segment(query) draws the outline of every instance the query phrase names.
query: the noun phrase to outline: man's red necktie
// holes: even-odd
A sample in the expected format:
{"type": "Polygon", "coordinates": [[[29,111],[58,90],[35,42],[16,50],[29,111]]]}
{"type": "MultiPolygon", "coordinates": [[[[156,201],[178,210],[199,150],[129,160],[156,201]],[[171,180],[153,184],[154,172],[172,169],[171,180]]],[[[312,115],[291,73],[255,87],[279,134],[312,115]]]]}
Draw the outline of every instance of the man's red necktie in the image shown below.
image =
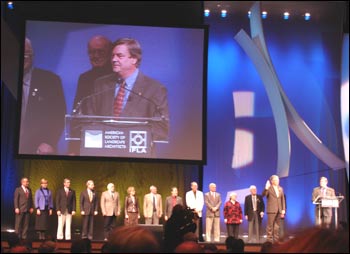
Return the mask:
{"type": "Polygon", "coordinates": [[[119,117],[122,111],[124,98],[125,96],[125,81],[123,81],[120,86],[116,97],[115,97],[113,110],[114,114],[115,117],[119,117]]]}

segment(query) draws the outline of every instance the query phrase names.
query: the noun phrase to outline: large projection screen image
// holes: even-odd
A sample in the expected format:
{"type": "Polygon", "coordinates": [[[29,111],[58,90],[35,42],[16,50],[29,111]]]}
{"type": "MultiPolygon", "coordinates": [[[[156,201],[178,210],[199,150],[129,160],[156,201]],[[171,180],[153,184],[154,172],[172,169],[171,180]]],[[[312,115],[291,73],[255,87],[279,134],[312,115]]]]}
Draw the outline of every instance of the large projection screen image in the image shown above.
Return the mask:
{"type": "Polygon", "coordinates": [[[25,20],[25,37],[21,59],[23,71],[23,82],[20,82],[19,96],[21,102],[19,107],[18,154],[23,157],[87,157],[96,158],[100,157],[119,158],[136,158],[158,160],[168,160],[204,163],[205,157],[204,149],[206,101],[207,27],[164,27],[86,23],[34,20],[25,20]]]}

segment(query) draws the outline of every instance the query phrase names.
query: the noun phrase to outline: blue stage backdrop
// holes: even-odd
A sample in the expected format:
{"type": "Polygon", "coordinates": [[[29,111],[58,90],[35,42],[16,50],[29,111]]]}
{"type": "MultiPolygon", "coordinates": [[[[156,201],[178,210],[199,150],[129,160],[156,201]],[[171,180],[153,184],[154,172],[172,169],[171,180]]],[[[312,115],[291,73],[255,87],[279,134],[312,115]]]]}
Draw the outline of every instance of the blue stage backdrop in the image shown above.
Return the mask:
{"type": "MultiPolygon", "coordinates": [[[[249,17],[232,15],[224,19],[212,14],[205,22],[209,25],[208,82],[208,112],[207,129],[208,133],[207,148],[207,164],[204,168],[203,191],[208,192],[211,181],[217,184],[217,191],[221,193],[224,200],[221,210],[231,191],[237,192],[243,209],[245,196],[249,194],[249,185],[256,185],[260,195],[269,176],[276,174],[277,158],[277,147],[276,130],[270,104],[262,81],[252,62],[234,39],[239,30],[243,29],[250,35],[249,17]]],[[[335,16],[333,22],[294,20],[285,21],[281,18],[263,20],[263,26],[266,43],[274,66],[285,93],[303,120],[331,151],[344,161],[344,155],[342,145],[340,113],[340,69],[342,34],[342,22],[335,16]]],[[[344,191],[344,187],[347,183],[345,169],[334,171],[316,157],[291,131],[291,150],[289,175],[281,179],[280,184],[284,188],[287,200],[286,226],[289,232],[312,226],[314,222],[314,206],[311,201],[312,189],[318,185],[320,176],[326,176],[329,180],[329,185],[335,188],[337,193],[344,191]]],[[[245,219],[240,228],[240,234],[246,234],[248,230],[248,223],[245,219]]],[[[226,232],[226,226],[221,219],[221,232],[226,232]]],[[[346,220],[346,206],[344,201],[345,212],[339,220],[346,220]]],[[[264,233],[267,219],[266,214],[262,224],[264,233]]]]}

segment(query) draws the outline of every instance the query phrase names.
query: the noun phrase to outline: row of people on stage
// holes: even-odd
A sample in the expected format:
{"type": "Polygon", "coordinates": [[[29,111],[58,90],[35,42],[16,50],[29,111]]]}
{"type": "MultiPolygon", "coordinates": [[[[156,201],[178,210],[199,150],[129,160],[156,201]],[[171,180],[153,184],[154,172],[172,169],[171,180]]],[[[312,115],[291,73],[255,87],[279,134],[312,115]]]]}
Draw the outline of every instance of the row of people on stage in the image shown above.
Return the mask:
{"type": "MultiPolygon", "coordinates": [[[[35,230],[39,233],[39,240],[45,239],[45,232],[48,228],[48,218],[53,212],[54,207],[53,202],[52,192],[48,187],[48,182],[45,178],[41,179],[41,187],[36,191],[33,199],[32,192],[29,186],[29,179],[25,177],[21,179],[21,186],[16,188],[14,196],[14,204],[16,217],[15,222],[15,230],[21,239],[26,239],[29,225],[29,219],[35,208],[36,208],[35,230]]],[[[98,208],[100,206],[104,220],[104,239],[106,240],[111,230],[115,227],[116,217],[121,214],[121,203],[119,193],[115,191],[115,187],[113,183],[107,184],[107,190],[102,193],[100,199],[94,189],[94,183],[91,179],[86,182],[86,189],[80,193],[80,209],[82,217],[82,228],[81,233],[82,238],[93,239],[94,216],[98,215],[98,208]]],[[[63,188],[58,189],[56,193],[56,211],[58,218],[57,240],[63,239],[71,240],[71,226],[72,218],[76,213],[76,193],[70,186],[70,179],[66,178],[63,183],[63,188]]],[[[159,219],[163,216],[162,199],[161,195],[157,193],[157,187],[152,185],[149,193],[144,196],[143,209],[146,224],[159,224],[159,219]]],[[[125,220],[125,224],[130,226],[139,224],[141,206],[134,187],[130,186],[127,190],[127,195],[124,202],[125,220]]],[[[178,191],[176,187],[172,187],[171,196],[166,198],[164,213],[164,219],[168,220],[172,213],[172,209],[175,205],[179,204],[183,205],[182,198],[178,196],[178,191]]]]}
{"type": "MultiPolygon", "coordinates": [[[[261,223],[265,212],[264,195],[267,199],[267,242],[279,241],[279,230],[280,220],[284,218],[286,211],[286,202],[283,189],[279,184],[279,179],[278,175],[273,175],[266,183],[262,195],[258,195],[256,186],[250,185],[250,194],[245,197],[244,211],[237,199],[237,194],[233,192],[225,203],[222,211],[227,229],[227,235],[238,238],[239,226],[243,221],[243,214],[248,222],[248,242],[259,242],[261,223]]],[[[47,188],[48,182],[45,178],[41,179],[41,186],[35,193],[33,200],[28,178],[23,177],[21,181],[21,186],[15,189],[14,204],[16,217],[15,224],[15,230],[21,239],[26,239],[29,223],[29,216],[34,211],[33,202],[36,210],[35,230],[39,232],[39,239],[45,239],[45,232],[48,228],[48,219],[54,210],[52,192],[47,188]]],[[[87,180],[86,189],[80,193],[80,207],[82,218],[82,224],[81,237],[93,240],[94,216],[98,215],[98,207],[100,206],[104,220],[104,239],[108,240],[108,236],[115,226],[116,219],[121,213],[121,204],[120,197],[113,183],[107,184],[107,190],[103,192],[99,199],[94,189],[94,184],[93,180],[87,180]]],[[[215,183],[209,183],[209,192],[204,194],[199,190],[197,182],[192,182],[190,191],[186,192],[185,200],[186,206],[194,213],[195,232],[197,237],[201,241],[201,222],[203,207],[206,206],[206,241],[220,242],[220,225],[221,213],[220,208],[222,204],[221,194],[217,192],[215,183]]],[[[173,209],[176,205],[185,206],[182,198],[178,196],[178,191],[176,187],[172,187],[170,196],[166,197],[164,211],[162,197],[157,192],[157,186],[151,185],[149,193],[144,196],[143,203],[143,214],[145,218],[145,224],[152,224],[157,225],[164,212],[164,220],[168,221],[172,215],[173,209]]],[[[71,227],[72,217],[76,212],[76,193],[70,186],[70,181],[67,177],[63,183],[63,187],[56,191],[56,211],[58,218],[57,239],[71,240],[71,227]]],[[[127,192],[124,203],[125,225],[139,225],[140,213],[140,203],[134,187],[129,186],[127,192]]],[[[320,180],[320,187],[315,188],[312,195],[314,199],[321,195],[335,196],[334,189],[327,187],[327,178],[323,177],[320,180]]],[[[323,224],[329,227],[332,209],[325,209],[320,213],[320,206],[316,206],[316,221],[318,225],[323,224]]]]}

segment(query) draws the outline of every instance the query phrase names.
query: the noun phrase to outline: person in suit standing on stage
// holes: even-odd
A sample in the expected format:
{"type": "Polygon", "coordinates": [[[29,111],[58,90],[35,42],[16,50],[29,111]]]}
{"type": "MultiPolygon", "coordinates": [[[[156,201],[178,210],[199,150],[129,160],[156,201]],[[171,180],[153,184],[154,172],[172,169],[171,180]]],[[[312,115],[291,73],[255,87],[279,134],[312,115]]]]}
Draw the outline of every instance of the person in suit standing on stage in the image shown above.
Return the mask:
{"type": "Polygon", "coordinates": [[[183,203],[182,198],[178,196],[178,191],[177,187],[172,187],[171,190],[171,196],[166,197],[164,213],[164,218],[166,222],[170,217],[171,217],[173,209],[174,206],[178,204],[183,205],[183,203]]]}
{"type": "Polygon", "coordinates": [[[45,234],[48,229],[48,224],[49,224],[48,220],[50,215],[52,215],[53,207],[53,199],[51,190],[48,189],[48,182],[45,178],[41,178],[41,186],[35,193],[35,203],[36,211],[35,230],[38,231],[40,240],[45,240],[45,234]]]}
{"type": "Polygon", "coordinates": [[[272,242],[280,242],[279,235],[279,231],[280,219],[285,216],[286,206],[283,188],[279,184],[279,177],[276,175],[272,175],[269,180],[267,180],[264,191],[263,190],[262,196],[267,196],[267,213],[268,219],[266,231],[267,235],[267,241],[272,242]]]}
{"type": "Polygon", "coordinates": [[[115,187],[113,183],[109,183],[107,186],[107,190],[102,193],[100,201],[102,214],[104,219],[104,240],[107,241],[110,233],[114,228],[116,224],[116,217],[120,215],[120,202],[119,193],[115,191],[115,187]]]}
{"type": "Polygon", "coordinates": [[[63,229],[65,226],[65,240],[71,240],[71,229],[72,217],[76,212],[76,194],[74,190],[69,187],[71,183],[69,178],[65,178],[63,184],[63,188],[58,189],[56,195],[56,210],[58,218],[57,239],[62,241],[63,237],[63,229]]]}
{"type": "Polygon", "coordinates": [[[284,242],[286,239],[286,223],[285,219],[286,221],[287,207],[287,203],[286,194],[284,194],[284,197],[286,205],[285,209],[286,213],[285,211],[285,216],[280,218],[280,225],[279,234],[280,242],[284,242]]]}
{"type": "MultiPolygon", "coordinates": [[[[317,204],[315,207],[315,224],[318,226],[327,227],[325,228],[330,228],[331,223],[332,219],[332,208],[330,207],[321,207],[321,204],[317,204]]],[[[330,198],[335,197],[335,191],[334,189],[327,186],[328,184],[328,179],[325,177],[321,177],[319,182],[320,186],[313,189],[312,196],[312,200],[313,202],[319,200],[323,198],[330,198]]]]}
{"type": "Polygon", "coordinates": [[[34,213],[33,212],[33,203],[32,192],[30,188],[29,187],[29,181],[27,177],[23,177],[21,180],[21,186],[20,186],[15,189],[14,196],[15,219],[15,231],[19,238],[20,239],[27,239],[27,233],[29,225],[30,218],[30,214],[34,213]]]}
{"type": "Polygon", "coordinates": [[[216,184],[214,183],[210,183],[209,185],[209,189],[210,191],[206,193],[204,197],[206,208],[206,241],[210,243],[213,239],[216,242],[220,242],[220,207],[222,203],[221,197],[220,193],[216,192],[216,184]],[[212,235],[212,228],[213,230],[213,238],[212,235]]]}
{"type": "Polygon", "coordinates": [[[94,190],[94,183],[91,179],[86,182],[87,189],[81,192],[80,199],[80,206],[82,218],[82,239],[88,238],[88,239],[92,240],[93,238],[93,228],[94,218],[98,213],[98,200],[96,192],[94,190]]]}
{"type": "Polygon", "coordinates": [[[150,186],[150,193],[146,194],[144,197],[144,201],[143,210],[145,218],[145,224],[153,224],[158,225],[159,223],[159,218],[161,218],[163,212],[162,207],[162,200],[161,195],[157,193],[157,187],[153,186],[150,186]]]}
{"type": "Polygon", "coordinates": [[[198,190],[198,185],[196,182],[192,182],[191,185],[191,190],[187,192],[186,193],[186,206],[191,209],[193,209],[194,215],[195,213],[196,231],[195,233],[199,241],[203,241],[202,232],[202,219],[201,221],[202,216],[202,212],[204,204],[204,196],[202,191],[198,190]]]}
{"type": "Polygon", "coordinates": [[[129,186],[127,190],[127,194],[128,194],[125,198],[125,225],[132,226],[137,225],[140,218],[140,207],[138,199],[136,195],[136,192],[134,187],[133,186],[129,186]]]}
{"type": "Polygon", "coordinates": [[[22,93],[22,102],[21,117],[19,154],[56,154],[58,141],[64,128],[66,109],[66,104],[61,79],[54,72],[33,67],[34,55],[34,51],[30,40],[27,37],[25,40],[24,67],[22,93]]]}
{"type": "Polygon", "coordinates": [[[167,88],[158,81],[143,74],[140,68],[142,57],[142,50],[138,41],[131,38],[120,38],[112,44],[112,53],[111,57],[112,67],[114,73],[100,78],[96,80],[94,86],[96,95],[89,100],[89,114],[94,115],[121,117],[145,117],[150,118],[157,117],[161,120],[152,124],[153,140],[164,141],[168,141],[169,120],[169,116],[167,92],[167,88]]]}
{"type": "Polygon", "coordinates": [[[262,196],[257,194],[257,189],[255,185],[251,185],[249,189],[251,194],[245,197],[244,210],[245,219],[248,220],[248,242],[251,243],[256,242],[254,243],[259,243],[260,241],[260,235],[262,218],[263,218],[265,210],[265,205],[262,196]]]}

